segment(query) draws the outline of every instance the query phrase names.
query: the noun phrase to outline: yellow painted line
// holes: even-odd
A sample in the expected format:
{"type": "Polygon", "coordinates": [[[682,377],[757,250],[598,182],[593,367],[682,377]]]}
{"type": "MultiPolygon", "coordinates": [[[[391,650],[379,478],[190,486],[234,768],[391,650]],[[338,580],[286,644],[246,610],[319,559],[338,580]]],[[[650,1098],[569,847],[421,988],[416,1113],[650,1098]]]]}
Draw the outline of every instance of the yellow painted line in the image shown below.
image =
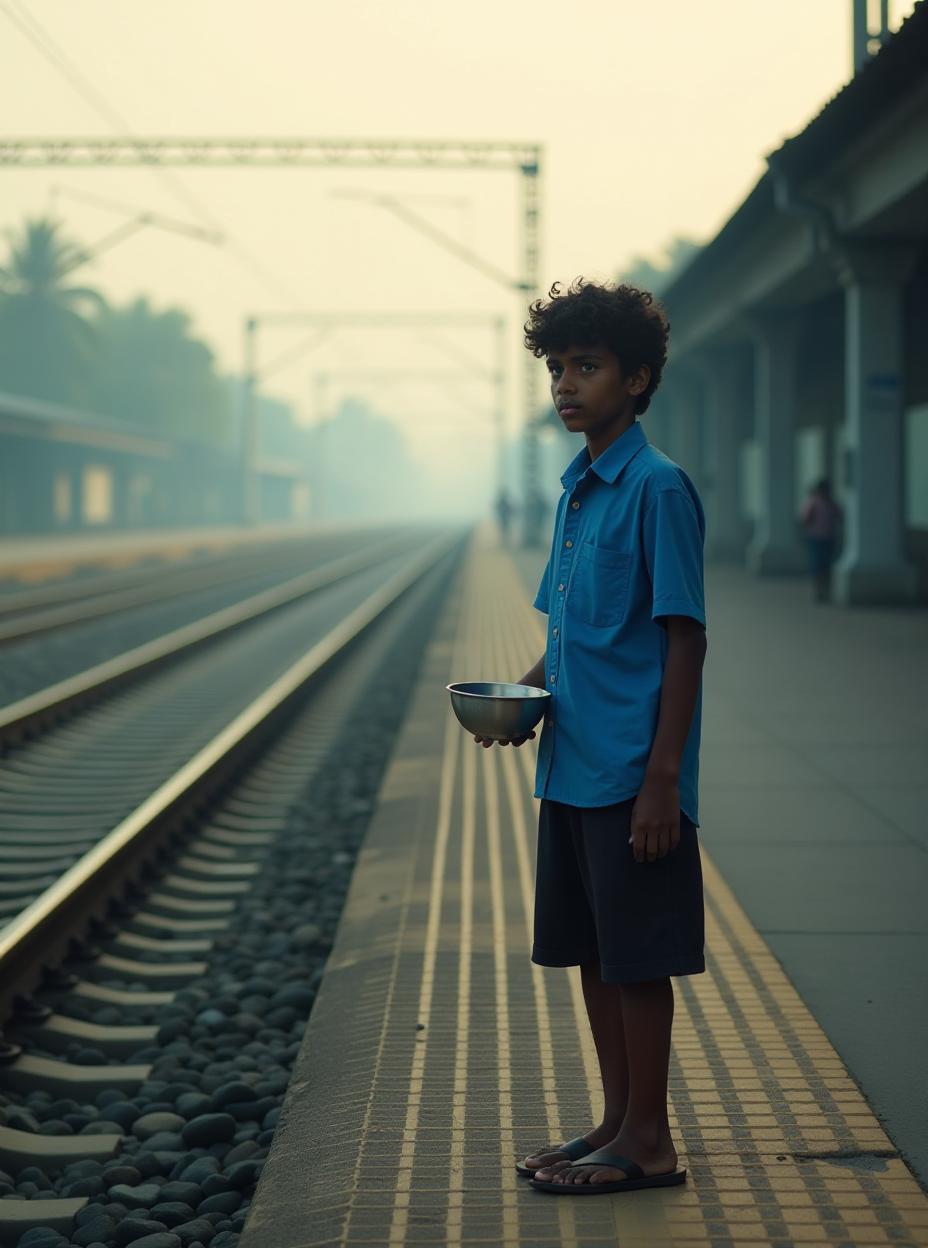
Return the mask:
{"type": "MultiPolygon", "coordinates": [[[[519,595],[520,610],[511,609],[506,613],[508,644],[506,658],[515,679],[533,665],[544,651],[546,640],[544,625],[540,621],[539,615],[527,601],[524,595],[519,595]]],[[[575,968],[568,968],[569,989],[583,1066],[589,1090],[591,1125],[597,1125],[602,1116],[598,1059],[588,1021],[579,970],[575,968]]],[[[533,799],[537,750],[537,743],[531,749],[519,746],[518,753],[524,775],[523,783],[526,800],[535,803],[533,799]]],[[[504,556],[506,563],[512,564],[508,556],[504,556]]],[[[504,570],[501,580],[508,578],[504,570]]],[[[517,572],[514,567],[509,575],[517,572]]]]}
{"type": "Polygon", "coordinates": [[[185,558],[200,550],[212,552],[224,549],[226,544],[210,542],[201,546],[196,544],[152,547],[106,553],[102,549],[100,553],[61,559],[38,559],[34,562],[13,567],[5,570],[0,566],[0,575],[18,582],[31,585],[55,578],[63,578],[73,574],[80,569],[95,568],[107,570],[123,570],[134,566],[149,558],[170,562],[185,558]]]}
{"type": "MultiPolygon", "coordinates": [[[[533,828],[537,828],[537,804],[532,796],[537,746],[527,744],[520,747],[502,747],[501,754],[508,792],[512,834],[517,857],[523,916],[527,935],[526,970],[532,977],[535,998],[549,1143],[556,1143],[577,1130],[586,1129],[586,1125],[566,1124],[562,1121],[554,1061],[555,1045],[544,969],[529,960],[533,933],[534,887],[529,836],[528,814],[531,810],[533,828]]],[[[494,573],[492,588],[488,587],[487,598],[496,606],[493,628],[496,638],[496,664],[490,678],[516,680],[538,657],[519,619],[512,592],[516,570],[501,552],[494,552],[486,558],[494,573]]],[[[599,1120],[596,1072],[598,1067],[580,987],[579,972],[569,972],[568,979],[577,1033],[576,1045],[588,1089],[591,1126],[599,1120]]],[[[560,1243],[570,1245],[578,1243],[577,1215],[580,1209],[564,1199],[555,1205],[560,1243]]]]}
{"type": "Polygon", "coordinates": [[[474,749],[479,748],[471,741],[463,753],[462,780],[460,886],[460,912],[455,1057],[453,1081],[452,1133],[450,1155],[448,1205],[446,1228],[446,1242],[450,1248],[461,1244],[463,1211],[465,1134],[467,1105],[469,1042],[471,1026],[471,964],[473,941],[473,910],[476,783],[474,749]]]}
{"type": "MultiPolygon", "coordinates": [[[[615,1229],[624,1248],[711,1242],[692,1175],[694,1159],[717,1182],[727,1231],[735,1243],[767,1244],[769,1217],[785,1219],[785,1236],[794,1248],[840,1240],[863,1246],[894,1243],[928,1246],[928,1200],[901,1160],[839,1058],[708,855],[701,846],[706,908],[706,947],[711,959],[707,974],[688,978],[678,987],[674,1045],[686,1086],[675,1091],[693,1104],[705,1158],[690,1157],[691,1181],[675,1201],[650,1192],[651,1199],[612,1202],[615,1229]],[[809,1154],[859,1150],[885,1154],[887,1169],[859,1172],[822,1160],[792,1161],[798,1150],[796,1135],[809,1154]],[[721,1057],[733,1086],[720,1092],[716,1075],[721,1057]],[[765,1175],[768,1193],[762,1198],[749,1176],[765,1175]],[[750,1139],[733,1138],[733,1124],[743,1123],[750,1129],[750,1139]],[[825,1230],[825,1217],[841,1218],[843,1230],[825,1230]]],[[[545,624],[524,595],[506,604],[511,639],[509,671],[530,666],[545,647],[545,624]]],[[[525,783],[534,783],[534,759],[521,748],[520,755],[525,783]]],[[[496,591],[519,576],[514,566],[504,577],[493,577],[496,591]]],[[[589,1035],[580,1003],[573,997],[581,1035],[589,1035]]],[[[679,1113],[670,1119],[679,1143],[679,1113]]],[[[595,1083],[596,1073],[588,1064],[587,1077],[595,1083]]]]}
{"type": "MultiPolygon", "coordinates": [[[[54,578],[63,578],[83,569],[124,570],[147,560],[159,560],[167,563],[180,561],[199,553],[218,553],[243,545],[252,545],[248,534],[236,533],[223,536],[214,534],[202,537],[193,532],[187,532],[183,538],[167,532],[162,542],[127,547],[120,543],[115,549],[102,544],[95,550],[89,548],[78,554],[36,556],[29,561],[4,564],[0,557],[0,578],[32,585],[54,578]]],[[[69,538],[62,535],[62,545],[67,545],[69,538]]],[[[263,540],[272,541],[273,537],[258,540],[258,545],[263,540]]]]}
{"type": "MultiPolygon", "coordinates": [[[[359,1161],[348,1189],[321,1195],[299,1244],[317,1244],[518,1248],[558,1242],[568,1248],[613,1244],[626,1248],[695,1248],[698,1244],[822,1246],[841,1241],[863,1248],[885,1243],[900,1248],[928,1246],[928,1203],[818,1026],[703,850],[709,973],[677,979],[671,1124],[691,1181],[681,1188],[592,1201],[544,1198],[514,1175],[514,1148],[544,1143],[525,1134],[547,1128],[551,1142],[586,1124],[573,1118],[600,1109],[600,1078],[577,973],[535,967],[529,960],[533,913],[534,747],[480,749],[448,714],[443,722],[439,761],[428,776],[407,759],[392,763],[387,782],[404,790],[437,784],[437,813],[422,832],[418,873],[410,867],[407,915],[396,942],[397,993],[390,993],[381,1035],[387,1054],[359,1071],[359,1089],[367,1095],[359,1161]],[[842,1147],[882,1152],[886,1169],[856,1169],[802,1156],[842,1147]],[[326,1214],[351,1228],[325,1237],[326,1214]],[[414,1044],[405,1039],[416,1020],[427,1025],[414,1044]]],[[[543,622],[527,602],[510,557],[477,541],[462,572],[453,644],[441,643],[454,679],[514,678],[534,662],[544,643],[543,622]]]]}
{"type": "MultiPolygon", "coordinates": [[[[393,1201],[393,1217],[389,1233],[389,1244],[406,1243],[409,1217],[409,1194],[412,1187],[413,1169],[419,1122],[419,1098],[422,1094],[424,1072],[429,1040],[429,1022],[432,1015],[432,1002],[442,909],[445,863],[448,853],[448,838],[452,821],[452,801],[460,742],[460,726],[449,712],[444,721],[444,747],[439,782],[438,824],[435,828],[435,845],[429,889],[428,921],[423,951],[422,982],[419,989],[418,1021],[424,1025],[423,1040],[414,1048],[412,1072],[409,1079],[407,1110],[399,1156],[399,1171],[393,1201]]],[[[464,573],[470,577],[470,567],[464,573]]]]}
{"type": "MultiPolygon", "coordinates": [[[[565,1133],[559,1101],[554,1061],[554,1037],[544,969],[530,960],[534,911],[534,880],[526,814],[526,794],[520,782],[516,757],[525,747],[495,747],[491,750],[500,757],[508,805],[509,825],[517,862],[522,918],[526,934],[526,973],[531,976],[539,1045],[539,1060],[544,1109],[549,1138],[530,1147],[541,1147],[546,1143],[559,1143],[565,1133]]],[[[497,577],[492,584],[484,587],[483,600],[494,607],[493,617],[484,625],[494,638],[492,666],[485,673],[487,679],[505,679],[506,664],[510,661],[504,626],[506,608],[512,605],[512,579],[505,583],[502,577],[497,577]]],[[[559,1238],[563,1244],[575,1243],[575,1208],[560,1200],[554,1211],[557,1217],[559,1238]]],[[[498,574],[504,567],[490,552],[484,555],[484,568],[493,567],[498,574]]]]}
{"type": "MultiPolygon", "coordinates": [[[[488,865],[492,908],[495,1002],[497,1045],[497,1070],[501,1131],[508,1140],[512,1138],[514,1126],[512,1108],[512,1047],[509,1006],[508,953],[505,896],[502,863],[497,761],[494,757],[483,773],[485,805],[484,814],[487,838],[488,865]]],[[[501,1169],[503,1241],[519,1242],[519,1227],[517,1189],[520,1181],[513,1166],[503,1164],[501,1169]]]]}
{"type": "MultiPolygon", "coordinates": [[[[515,756],[506,746],[502,758],[504,784],[508,799],[508,815],[517,859],[523,914],[527,933],[530,943],[532,931],[533,901],[533,877],[528,844],[528,835],[515,756]]],[[[532,975],[535,1005],[539,1034],[541,1080],[547,1121],[552,1140],[556,1140],[562,1132],[553,1057],[554,1048],[546,984],[542,967],[529,962],[525,970],[532,975]]]]}

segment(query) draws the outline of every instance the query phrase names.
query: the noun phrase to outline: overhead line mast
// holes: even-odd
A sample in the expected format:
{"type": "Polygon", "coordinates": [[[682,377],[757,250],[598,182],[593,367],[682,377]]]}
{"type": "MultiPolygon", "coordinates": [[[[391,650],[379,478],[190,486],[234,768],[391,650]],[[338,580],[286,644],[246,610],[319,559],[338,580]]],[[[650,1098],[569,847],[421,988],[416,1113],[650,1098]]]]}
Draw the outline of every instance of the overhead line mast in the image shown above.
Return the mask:
{"type": "MultiPolygon", "coordinates": [[[[526,300],[537,295],[540,275],[541,145],[527,142],[486,140],[417,140],[215,137],[131,137],[0,138],[0,166],[23,168],[68,167],[343,167],[480,170],[511,170],[520,175],[521,276],[507,285],[526,300]]],[[[537,424],[538,366],[533,356],[526,355],[523,390],[523,539],[527,546],[539,545],[541,528],[537,424]]]]}
{"type": "Polygon", "coordinates": [[[318,165],[403,167],[488,168],[511,169],[515,166],[539,164],[541,148],[536,143],[501,141],[338,139],[303,137],[164,137],[134,136],[124,138],[117,136],[26,138],[0,137],[0,163],[36,167],[64,164],[134,166],[141,164],[225,166],[229,165],[318,165]]]}

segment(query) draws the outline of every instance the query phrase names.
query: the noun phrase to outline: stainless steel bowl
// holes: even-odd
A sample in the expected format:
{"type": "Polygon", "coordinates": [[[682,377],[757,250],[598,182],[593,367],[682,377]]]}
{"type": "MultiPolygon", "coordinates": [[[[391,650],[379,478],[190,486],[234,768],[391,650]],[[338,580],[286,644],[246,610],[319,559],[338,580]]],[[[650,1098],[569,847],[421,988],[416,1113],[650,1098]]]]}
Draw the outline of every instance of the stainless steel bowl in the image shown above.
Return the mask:
{"type": "Polygon", "coordinates": [[[508,740],[518,737],[526,737],[544,716],[551,696],[547,690],[520,684],[496,682],[461,682],[447,685],[455,715],[463,727],[476,736],[496,740],[508,740]]]}

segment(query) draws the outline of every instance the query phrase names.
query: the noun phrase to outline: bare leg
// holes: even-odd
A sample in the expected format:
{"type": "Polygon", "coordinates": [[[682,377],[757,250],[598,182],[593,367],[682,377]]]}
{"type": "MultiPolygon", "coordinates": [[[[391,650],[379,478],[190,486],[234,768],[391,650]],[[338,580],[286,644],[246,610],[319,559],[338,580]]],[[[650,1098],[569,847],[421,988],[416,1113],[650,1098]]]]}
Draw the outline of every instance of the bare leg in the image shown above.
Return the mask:
{"type": "Polygon", "coordinates": [[[622,991],[619,985],[602,983],[599,963],[581,966],[581,975],[585,1002],[598,1058],[604,1094],[604,1111],[601,1127],[610,1131],[608,1139],[614,1138],[625,1118],[629,1092],[629,1077],[623,1011],[622,991]]]}
{"type": "MultiPolygon", "coordinates": [[[[581,977],[586,1008],[598,1057],[605,1101],[602,1122],[583,1137],[590,1142],[590,1151],[600,1148],[616,1136],[625,1116],[628,1094],[628,1066],[626,1058],[621,989],[618,985],[602,983],[599,962],[581,965],[581,977]]],[[[524,1158],[527,1167],[539,1167],[537,1177],[545,1181],[568,1163],[563,1154],[555,1150],[548,1150],[524,1158]]]]}
{"type": "MultiPolygon", "coordinates": [[[[677,1167],[677,1157],[670,1131],[667,1112],[667,1089],[674,1000],[671,980],[666,978],[620,986],[628,1078],[628,1101],[624,1119],[615,1136],[598,1151],[623,1155],[636,1161],[647,1175],[671,1172],[677,1167]]],[[[552,1175],[555,1181],[576,1182],[611,1182],[627,1177],[618,1168],[592,1164],[552,1175]]],[[[614,985],[601,985],[605,991],[615,989],[614,985]]]]}

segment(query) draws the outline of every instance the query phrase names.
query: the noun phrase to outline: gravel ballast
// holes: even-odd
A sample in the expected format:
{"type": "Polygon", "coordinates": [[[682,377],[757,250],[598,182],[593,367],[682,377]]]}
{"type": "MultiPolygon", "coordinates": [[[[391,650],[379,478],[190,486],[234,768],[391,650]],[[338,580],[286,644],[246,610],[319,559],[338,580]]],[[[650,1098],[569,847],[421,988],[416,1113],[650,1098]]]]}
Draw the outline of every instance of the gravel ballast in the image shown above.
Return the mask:
{"type": "MultiPolygon", "coordinates": [[[[278,827],[226,929],[216,935],[204,975],[178,991],[168,1006],[128,1009],[67,995],[48,998],[57,1012],[108,1026],[147,1023],[158,1026],[157,1041],[126,1057],[127,1063],[151,1063],[150,1075],[131,1097],[111,1088],[86,1103],[41,1091],[0,1093],[0,1124],[48,1135],[123,1133],[123,1149],[108,1161],[80,1160],[51,1175],[32,1164],[14,1176],[0,1169],[0,1198],[35,1199],[85,1195],[90,1203],[77,1214],[70,1238],[39,1226],[22,1234],[15,1248],[123,1248],[231,1248],[237,1243],[274,1131],[349,884],[355,859],[375,805],[382,776],[425,649],[453,573],[447,560],[424,579],[342,666],[313,696],[313,703],[256,765],[266,784],[279,771],[285,808],[277,807],[278,827]],[[316,758],[301,759],[300,718],[315,712],[316,758]],[[288,797],[286,776],[299,777],[288,797]],[[337,682],[350,679],[350,699],[337,682]]],[[[114,1060],[85,1042],[53,1054],[30,1042],[27,1052],[83,1064],[108,1064],[114,1060]]],[[[246,776],[217,809],[235,813],[254,807],[246,776]]],[[[111,980],[113,987],[142,990],[149,986],[111,980]]]]}

